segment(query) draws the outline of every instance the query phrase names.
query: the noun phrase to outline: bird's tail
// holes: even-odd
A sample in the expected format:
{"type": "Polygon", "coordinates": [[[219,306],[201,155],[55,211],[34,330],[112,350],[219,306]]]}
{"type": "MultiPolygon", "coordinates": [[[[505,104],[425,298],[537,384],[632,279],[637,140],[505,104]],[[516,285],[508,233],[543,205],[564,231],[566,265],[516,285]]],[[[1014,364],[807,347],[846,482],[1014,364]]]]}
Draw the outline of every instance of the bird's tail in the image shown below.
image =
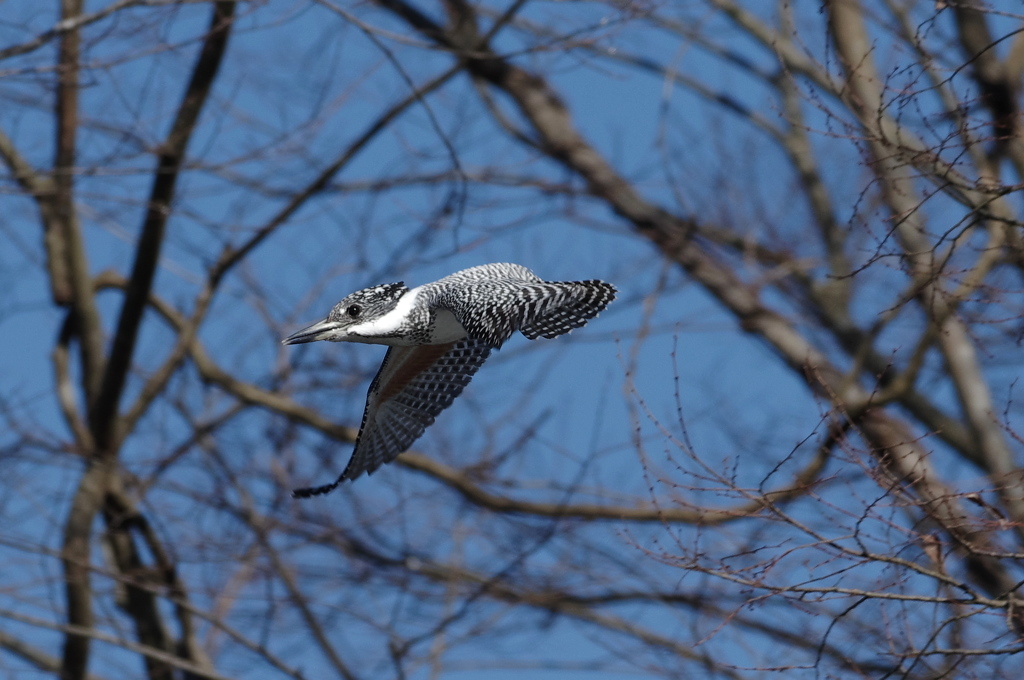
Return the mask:
{"type": "Polygon", "coordinates": [[[587,321],[597,316],[615,297],[617,291],[613,285],[599,280],[588,280],[571,282],[548,282],[533,284],[522,289],[520,294],[530,309],[530,316],[520,327],[520,331],[530,340],[540,337],[553,338],[585,325],[587,321]]]}

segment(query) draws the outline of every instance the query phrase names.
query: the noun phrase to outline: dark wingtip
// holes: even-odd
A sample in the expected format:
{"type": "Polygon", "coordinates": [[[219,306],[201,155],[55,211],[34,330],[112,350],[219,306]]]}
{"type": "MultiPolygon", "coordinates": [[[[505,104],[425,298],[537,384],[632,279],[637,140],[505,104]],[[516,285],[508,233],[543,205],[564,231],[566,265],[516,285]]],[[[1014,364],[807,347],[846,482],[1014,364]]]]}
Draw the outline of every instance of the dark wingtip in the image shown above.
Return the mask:
{"type": "Polygon", "coordinates": [[[332,483],[320,486],[296,489],[292,491],[292,498],[301,499],[316,496],[328,494],[339,486],[341,479],[340,479],[332,483]]]}

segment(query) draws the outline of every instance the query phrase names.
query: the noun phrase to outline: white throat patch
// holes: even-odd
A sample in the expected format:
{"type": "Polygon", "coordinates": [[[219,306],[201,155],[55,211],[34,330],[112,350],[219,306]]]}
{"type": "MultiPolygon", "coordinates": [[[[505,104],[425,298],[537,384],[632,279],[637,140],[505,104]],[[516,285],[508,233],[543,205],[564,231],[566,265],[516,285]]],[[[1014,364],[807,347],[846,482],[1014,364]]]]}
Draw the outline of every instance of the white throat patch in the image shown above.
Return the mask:
{"type": "Polygon", "coordinates": [[[408,318],[422,287],[416,287],[406,292],[399,300],[395,308],[381,317],[348,328],[348,334],[354,337],[348,339],[375,344],[392,344],[397,345],[404,344],[400,338],[388,337],[382,337],[393,335],[408,323],[408,318]]]}

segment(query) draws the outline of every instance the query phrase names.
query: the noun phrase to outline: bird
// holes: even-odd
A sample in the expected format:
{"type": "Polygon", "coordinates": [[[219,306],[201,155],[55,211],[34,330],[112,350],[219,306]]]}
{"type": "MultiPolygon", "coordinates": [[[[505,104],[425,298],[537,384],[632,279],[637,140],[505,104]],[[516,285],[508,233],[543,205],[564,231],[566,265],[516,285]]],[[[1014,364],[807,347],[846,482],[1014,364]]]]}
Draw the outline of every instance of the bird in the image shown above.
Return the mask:
{"type": "Polygon", "coordinates": [[[471,267],[410,290],[403,282],[376,285],[350,294],[335,305],[326,318],[292,334],[281,341],[286,345],[325,341],[388,345],[388,350],[368,392],[362,420],[350,461],[334,483],[293,490],[293,497],[304,498],[330,493],[345,480],[354,480],[364,473],[370,474],[408,449],[460,394],[492,351],[500,348],[517,330],[529,339],[556,337],[583,326],[607,307],[618,291],[612,284],[599,280],[546,282],[524,266],[511,263],[493,263],[471,267]]]}

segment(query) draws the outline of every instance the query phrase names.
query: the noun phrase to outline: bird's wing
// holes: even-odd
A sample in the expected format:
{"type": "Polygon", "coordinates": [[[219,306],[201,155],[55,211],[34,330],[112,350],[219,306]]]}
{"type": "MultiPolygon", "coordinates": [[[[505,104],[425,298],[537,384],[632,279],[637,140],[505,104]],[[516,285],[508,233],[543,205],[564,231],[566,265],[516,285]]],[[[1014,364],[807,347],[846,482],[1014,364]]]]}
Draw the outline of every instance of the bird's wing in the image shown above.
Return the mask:
{"type": "Polygon", "coordinates": [[[541,337],[552,338],[584,325],[601,311],[614,299],[616,291],[612,285],[601,281],[552,282],[500,279],[468,283],[438,294],[434,304],[452,312],[471,338],[484,341],[494,347],[500,347],[517,329],[530,339],[541,337]]]}
{"type": "Polygon", "coordinates": [[[444,409],[451,405],[490,354],[491,348],[487,343],[467,338],[454,344],[390,347],[380,368],[370,387],[360,430],[352,457],[340,477],[331,484],[293,491],[294,497],[306,497],[328,493],[345,480],[358,478],[363,472],[371,474],[380,466],[393,460],[399,454],[407,450],[444,409]]]}
{"type": "Polygon", "coordinates": [[[520,291],[520,297],[525,299],[523,304],[534,304],[538,310],[518,328],[528,339],[532,340],[538,337],[553,338],[585,325],[588,321],[598,315],[615,297],[617,290],[610,284],[597,280],[541,284],[556,288],[542,306],[528,301],[532,296],[539,294],[531,289],[538,285],[526,286],[520,291]]]}

